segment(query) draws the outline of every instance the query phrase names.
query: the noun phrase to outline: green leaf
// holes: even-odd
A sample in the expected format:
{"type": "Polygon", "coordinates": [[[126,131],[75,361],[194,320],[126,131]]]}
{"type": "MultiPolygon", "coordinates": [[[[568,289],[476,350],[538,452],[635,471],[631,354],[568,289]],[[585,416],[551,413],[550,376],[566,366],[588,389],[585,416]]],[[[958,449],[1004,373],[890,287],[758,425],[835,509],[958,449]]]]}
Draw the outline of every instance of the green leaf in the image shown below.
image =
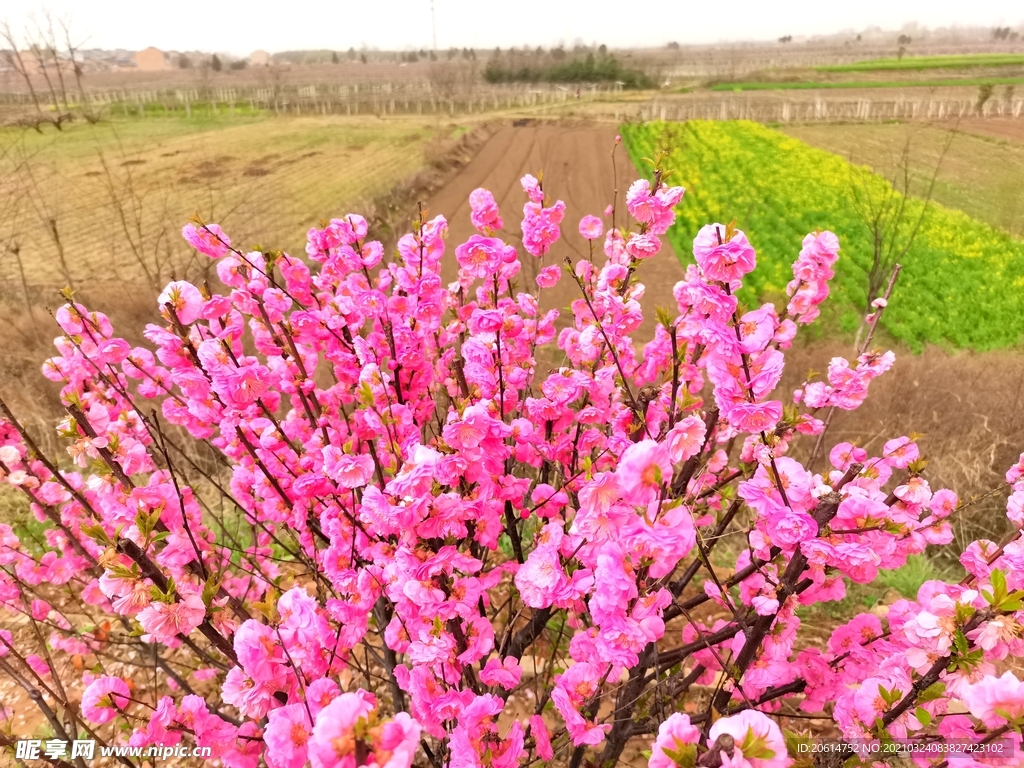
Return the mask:
{"type": "Polygon", "coordinates": [[[963,656],[967,655],[969,651],[969,645],[966,637],[962,629],[957,628],[954,634],[954,645],[957,651],[958,655],[963,656]]]}
{"type": "Polygon", "coordinates": [[[663,307],[655,307],[655,312],[658,323],[667,329],[671,328],[673,324],[673,314],[663,307]]]}
{"type": "Polygon", "coordinates": [[[884,744],[893,744],[893,737],[885,726],[881,718],[876,718],[875,723],[878,739],[884,744]]]}
{"type": "Polygon", "coordinates": [[[139,573],[137,564],[133,563],[130,568],[118,563],[113,563],[107,567],[107,571],[115,578],[127,580],[134,580],[139,578],[139,573]]]}
{"type": "Polygon", "coordinates": [[[677,749],[663,749],[664,754],[676,764],[680,768],[693,768],[696,763],[696,747],[693,745],[677,743],[677,749]]]}
{"type": "Polygon", "coordinates": [[[928,460],[922,457],[920,457],[909,464],[907,468],[909,473],[912,475],[920,475],[926,467],[928,463],[928,460]]]}
{"type": "Polygon", "coordinates": [[[1014,714],[1004,708],[1000,707],[996,707],[993,711],[996,715],[1003,718],[1009,722],[1013,722],[1015,718],[1014,714]]]}
{"type": "Polygon", "coordinates": [[[893,689],[889,690],[881,686],[879,686],[878,690],[885,703],[891,706],[900,701],[903,697],[902,691],[895,687],[893,689]]]}
{"type": "Polygon", "coordinates": [[[753,729],[748,729],[746,736],[740,746],[744,758],[770,760],[774,758],[776,754],[767,744],[764,739],[754,733],[753,729]]]}
{"type": "Polygon", "coordinates": [[[918,702],[924,703],[940,699],[945,695],[946,689],[945,683],[941,682],[936,682],[929,686],[920,693],[918,697],[918,702]]]}
{"type": "Polygon", "coordinates": [[[787,424],[796,424],[801,416],[799,409],[795,404],[788,403],[783,406],[783,421],[787,424]]]}
{"type": "Polygon", "coordinates": [[[101,526],[97,524],[85,524],[81,526],[81,531],[92,540],[100,544],[107,546],[114,546],[114,544],[101,526]]]}
{"type": "Polygon", "coordinates": [[[1020,610],[1024,607],[1024,593],[1016,590],[1000,603],[999,608],[1002,611],[1012,612],[1020,610]]]}
{"type": "Polygon", "coordinates": [[[999,610],[1003,603],[1009,597],[1007,589],[1005,574],[999,569],[994,569],[991,573],[989,579],[992,588],[991,592],[982,589],[982,594],[990,605],[995,609],[999,610]]]}
{"type": "Polygon", "coordinates": [[[894,535],[901,535],[905,533],[906,529],[903,525],[891,520],[886,520],[884,524],[884,532],[894,535]]]}
{"type": "Polygon", "coordinates": [[[915,716],[920,723],[925,727],[928,727],[932,721],[932,717],[930,713],[922,707],[918,707],[915,711],[915,716]]]}
{"type": "Polygon", "coordinates": [[[220,587],[220,582],[212,577],[205,583],[202,597],[204,604],[208,607],[210,606],[218,592],[220,587]]]}
{"type": "Polygon", "coordinates": [[[140,509],[136,514],[135,519],[136,525],[142,536],[147,541],[152,530],[150,516],[140,509]]]}
{"type": "Polygon", "coordinates": [[[794,768],[810,768],[814,763],[809,759],[811,756],[811,738],[805,735],[798,734],[783,728],[783,734],[785,741],[787,751],[791,758],[795,758],[794,768]]]}

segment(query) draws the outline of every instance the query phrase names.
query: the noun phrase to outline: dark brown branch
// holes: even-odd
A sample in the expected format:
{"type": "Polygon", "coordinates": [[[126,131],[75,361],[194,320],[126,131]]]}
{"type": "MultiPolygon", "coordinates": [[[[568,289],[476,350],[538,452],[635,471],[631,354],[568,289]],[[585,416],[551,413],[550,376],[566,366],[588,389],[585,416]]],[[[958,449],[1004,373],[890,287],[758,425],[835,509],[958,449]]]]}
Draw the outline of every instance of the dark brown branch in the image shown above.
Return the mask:
{"type": "Polygon", "coordinates": [[[525,651],[539,636],[546,626],[552,614],[551,608],[542,608],[534,611],[528,624],[517,632],[512,638],[504,657],[511,657],[520,660],[525,651]]]}

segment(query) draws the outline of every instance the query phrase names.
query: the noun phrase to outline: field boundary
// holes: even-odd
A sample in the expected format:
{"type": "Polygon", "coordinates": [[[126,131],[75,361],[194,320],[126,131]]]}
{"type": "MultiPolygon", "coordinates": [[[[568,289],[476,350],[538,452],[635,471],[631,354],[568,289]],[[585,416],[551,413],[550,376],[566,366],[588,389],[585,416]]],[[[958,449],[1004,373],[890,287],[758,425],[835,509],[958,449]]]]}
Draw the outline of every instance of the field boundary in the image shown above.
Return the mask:
{"type": "Polygon", "coordinates": [[[902,97],[882,99],[866,97],[841,99],[823,98],[796,100],[772,98],[749,98],[737,93],[733,98],[657,100],[639,105],[632,111],[625,107],[615,110],[616,119],[644,122],[656,120],[678,122],[693,120],[747,120],[764,123],[861,121],[930,120],[973,118],[1006,118],[1019,119],[1024,117],[1024,98],[1016,98],[1011,101],[992,98],[979,107],[976,93],[967,98],[947,97],[902,97]]]}
{"type": "Polygon", "coordinates": [[[866,81],[760,81],[719,83],[709,89],[714,92],[726,92],[786,90],[882,89],[895,88],[977,87],[989,85],[1015,85],[1024,84],[1024,77],[988,77],[986,78],[951,78],[928,80],[866,81]]]}
{"type": "Polygon", "coordinates": [[[984,54],[957,54],[930,56],[906,56],[902,58],[889,57],[876,59],[869,59],[858,62],[815,66],[815,71],[830,72],[914,71],[928,69],[955,69],[1024,65],[1024,54],[1004,53],[984,54]]]}
{"type": "Polygon", "coordinates": [[[479,114],[507,109],[526,109],[601,99],[622,90],[618,84],[577,83],[572,86],[544,83],[481,85],[466,89],[416,81],[337,85],[312,84],[304,85],[163,88],[159,89],[116,89],[89,91],[82,95],[69,94],[57,109],[50,105],[43,115],[38,114],[30,93],[14,92],[0,93],[0,124],[20,124],[28,120],[56,116],[59,111],[81,111],[102,116],[146,119],[173,116],[194,118],[261,113],[279,116],[321,115],[326,116],[454,115],[479,114]]]}

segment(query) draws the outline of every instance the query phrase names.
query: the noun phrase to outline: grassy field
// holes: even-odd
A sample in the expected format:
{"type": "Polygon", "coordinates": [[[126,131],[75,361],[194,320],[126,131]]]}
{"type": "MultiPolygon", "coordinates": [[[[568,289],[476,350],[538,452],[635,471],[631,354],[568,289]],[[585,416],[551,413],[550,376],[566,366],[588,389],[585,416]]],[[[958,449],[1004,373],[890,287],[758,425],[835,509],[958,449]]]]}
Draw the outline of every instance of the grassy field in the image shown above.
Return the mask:
{"type": "Polygon", "coordinates": [[[816,66],[815,71],[828,72],[907,71],[933,69],[955,69],[1024,65],[1024,54],[966,54],[964,55],[911,56],[874,59],[847,64],[816,66]]]}
{"type": "MultiPolygon", "coordinates": [[[[829,228],[838,234],[843,246],[831,303],[832,320],[850,331],[856,327],[866,302],[866,269],[871,262],[869,215],[855,199],[878,201],[891,188],[885,178],[837,156],[755,123],[692,121],[684,124],[656,123],[623,126],[622,134],[635,161],[667,149],[666,166],[674,171],[673,180],[689,189],[669,236],[678,253],[687,254],[697,229],[708,221],[728,222],[735,218],[759,252],[759,267],[748,281],[746,300],[764,297],[780,302],[804,233],[829,228]]],[[[905,270],[883,322],[892,335],[918,349],[929,342],[970,349],[994,349],[1018,344],[1024,334],[1024,244],[961,212],[933,203],[903,261],[905,270]]],[[[903,224],[895,229],[897,242],[906,242],[924,204],[913,198],[905,200],[903,224]]]]}
{"type": "Polygon", "coordinates": [[[962,86],[977,87],[985,85],[1013,85],[1024,84],[1024,77],[984,77],[982,78],[956,78],[909,80],[873,81],[762,81],[722,83],[711,86],[710,90],[718,92],[731,91],[735,92],[750,91],[779,90],[853,89],[884,88],[916,88],[955,87],[962,86]]]}
{"type": "Polygon", "coordinates": [[[237,242],[303,251],[305,231],[320,220],[339,215],[383,193],[424,166],[432,147],[463,129],[455,125],[414,119],[239,116],[115,120],[94,125],[75,123],[58,132],[48,127],[43,134],[16,128],[0,129],[0,285],[21,290],[22,279],[33,287],[108,280],[162,284],[174,272],[179,275],[188,252],[179,236],[182,225],[195,213],[221,224],[237,242]]]}
{"type": "Polygon", "coordinates": [[[917,196],[925,196],[935,168],[940,165],[932,198],[947,207],[959,209],[976,218],[1017,237],[1024,238],[1024,142],[1006,141],[967,132],[979,125],[974,121],[965,130],[954,123],[940,125],[917,123],[859,123],[787,125],[780,130],[813,146],[841,155],[857,164],[868,165],[889,179],[899,170],[905,150],[910,172],[910,190],[917,196]],[[946,150],[951,130],[957,130],[946,150]]]}

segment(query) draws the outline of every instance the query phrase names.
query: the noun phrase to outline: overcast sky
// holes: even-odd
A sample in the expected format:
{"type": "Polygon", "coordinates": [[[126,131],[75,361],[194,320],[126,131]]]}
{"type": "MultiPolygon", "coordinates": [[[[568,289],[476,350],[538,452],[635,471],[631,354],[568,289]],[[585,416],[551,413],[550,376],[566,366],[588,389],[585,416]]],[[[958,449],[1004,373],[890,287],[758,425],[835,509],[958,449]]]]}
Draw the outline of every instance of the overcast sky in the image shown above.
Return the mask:
{"type": "MultiPolygon", "coordinates": [[[[1020,25],[1024,20],[1024,5],[1018,0],[859,0],[848,2],[812,0],[719,0],[710,3],[691,0],[650,0],[617,4],[606,0],[434,0],[437,48],[571,44],[577,40],[607,44],[611,47],[661,45],[673,39],[681,43],[712,43],[729,40],[772,40],[784,35],[798,36],[862,30],[872,25],[895,31],[914,21],[926,27],[1020,25]]],[[[88,38],[88,47],[138,49],[152,45],[163,49],[217,51],[243,55],[257,49],[276,51],[321,48],[343,50],[364,46],[391,49],[432,47],[431,0],[251,0],[244,2],[209,0],[1,0],[0,17],[17,29],[45,7],[58,16],[69,15],[80,37],[88,38]]]]}

